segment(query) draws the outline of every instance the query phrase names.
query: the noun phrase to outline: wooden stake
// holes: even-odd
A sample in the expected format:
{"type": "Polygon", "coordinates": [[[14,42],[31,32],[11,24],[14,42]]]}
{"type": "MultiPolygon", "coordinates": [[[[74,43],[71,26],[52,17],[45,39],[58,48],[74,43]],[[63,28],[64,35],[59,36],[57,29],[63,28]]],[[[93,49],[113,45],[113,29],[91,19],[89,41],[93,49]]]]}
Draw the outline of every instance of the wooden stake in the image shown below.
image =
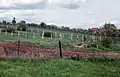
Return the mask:
{"type": "Polygon", "coordinates": [[[42,34],[42,40],[44,37],[44,30],[42,34]]]}

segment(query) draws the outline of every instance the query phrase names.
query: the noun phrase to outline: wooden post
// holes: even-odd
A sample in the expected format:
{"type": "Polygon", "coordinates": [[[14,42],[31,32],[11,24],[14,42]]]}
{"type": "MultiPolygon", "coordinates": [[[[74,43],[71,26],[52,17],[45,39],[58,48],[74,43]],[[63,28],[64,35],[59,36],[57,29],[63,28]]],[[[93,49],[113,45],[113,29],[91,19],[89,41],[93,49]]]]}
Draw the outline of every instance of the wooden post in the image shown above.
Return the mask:
{"type": "Polygon", "coordinates": [[[64,33],[62,33],[62,37],[64,40],[64,33]]]}
{"type": "Polygon", "coordinates": [[[61,41],[59,41],[59,46],[60,54],[60,58],[62,58],[63,57],[62,52],[61,41]]]}
{"type": "Polygon", "coordinates": [[[11,36],[13,36],[13,30],[11,33],[11,36]]]}
{"type": "Polygon", "coordinates": [[[73,40],[73,34],[71,34],[71,40],[73,40]]]}
{"type": "Polygon", "coordinates": [[[82,41],[84,41],[84,35],[82,35],[82,41]]]}
{"type": "Polygon", "coordinates": [[[42,40],[44,37],[44,30],[42,34],[42,40]]]}
{"type": "Polygon", "coordinates": [[[97,45],[97,50],[99,47],[99,45],[97,45]]]}
{"type": "Polygon", "coordinates": [[[17,49],[18,53],[18,57],[20,55],[19,51],[20,53],[20,40],[18,40],[18,51],[17,49]]]}
{"type": "Polygon", "coordinates": [[[27,34],[28,34],[26,30],[26,36],[25,36],[27,39],[27,34]]]}
{"type": "Polygon", "coordinates": [[[37,35],[39,32],[38,27],[37,29],[37,35]]]}
{"type": "Polygon", "coordinates": [[[93,42],[95,42],[95,35],[92,35],[93,42]]]}
{"type": "Polygon", "coordinates": [[[55,39],[57,36],[57,32],[55,32],[55,39]]]}
{"type": "Polygon", "coordinates": [[[18,31],[18,38],[20,35],[20,31],[18,31]]]}
{"type": "Polygon", "coordinates": [[[0,35],[2,33],[2,29],[0,29],[0,35]]]}
{"type": "Polygon", "coordinates": [[[52,38],[52,32],[51,34],[51,40],[52,38]]]}
{"type": "Polygon", "coordinates": [[[102,38],[100,34],[100,41],[102,41],[102,38]]]}
{"type": "Polygon", "coordinates": [[[79,35],[77,35],[77,41],[79,39],[79,35]]]}
{"type": "Polygon", "coordinates": [[[62,34],[59,35],[61,40],[62,40],[62,34]]]}
{"type": "Polygon", "coordinates": [[[35,38],[35,33],[33,33],[33,38],[35,38]]]}
{"type": "Polygon", "coordinates": [[[7,31],[6,29],[5,35],[7,35],[7,31]]]}

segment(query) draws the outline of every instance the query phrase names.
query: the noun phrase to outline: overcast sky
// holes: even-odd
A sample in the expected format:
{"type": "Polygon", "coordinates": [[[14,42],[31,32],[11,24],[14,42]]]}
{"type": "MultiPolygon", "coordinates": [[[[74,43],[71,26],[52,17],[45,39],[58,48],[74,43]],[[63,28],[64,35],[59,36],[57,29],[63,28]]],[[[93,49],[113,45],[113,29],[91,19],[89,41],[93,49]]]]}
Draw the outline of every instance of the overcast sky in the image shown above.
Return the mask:
{"type": "Polygon", "coordinates": [[[120,21],[120,8],[119,10],[120,4],[120,0],[0,0],[0,20],[4,20],[11,21],[13,17],[16,17],[16,19],[19,23],[20,20],[25,20],[28,22],[32,22],[39,23],[43,21],[44,22],[49,24],[51,23],[56,24],[59,26],[65,25],[73,28],[87,28],[98,27],[102,25],[105,21],[112,21],[110,22],[116,24],[117,27],[119,27],[120,21]]]}

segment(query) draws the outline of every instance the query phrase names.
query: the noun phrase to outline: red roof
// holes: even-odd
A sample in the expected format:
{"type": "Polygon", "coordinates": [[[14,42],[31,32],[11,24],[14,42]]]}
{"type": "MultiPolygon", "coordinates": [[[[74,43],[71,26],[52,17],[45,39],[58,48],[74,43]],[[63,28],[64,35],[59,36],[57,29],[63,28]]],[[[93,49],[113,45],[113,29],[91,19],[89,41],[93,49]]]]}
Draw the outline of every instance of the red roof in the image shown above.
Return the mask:
{"type": "Polygon", "coordinates": [[[94,31],[98,31],[98,28],[93,28],[90,30],[94,31]]]}

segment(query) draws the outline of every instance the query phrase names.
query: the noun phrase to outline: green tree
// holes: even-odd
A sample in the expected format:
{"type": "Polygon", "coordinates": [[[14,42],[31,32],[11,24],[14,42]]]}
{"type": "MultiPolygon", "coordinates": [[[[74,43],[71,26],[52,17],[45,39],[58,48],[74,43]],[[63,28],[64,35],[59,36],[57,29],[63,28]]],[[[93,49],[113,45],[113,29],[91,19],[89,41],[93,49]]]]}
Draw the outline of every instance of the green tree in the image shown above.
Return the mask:
{"type": "Polygon", "coordinates": [[[101,43],[104,47],[109,48],[114,40],[112,37],[117,30],[116,26],[113,24],[109,23],[105,23],[103,26],[102,30],[103,28],[103,30],[102,34],[105,35],[105,36],[101,42],[101,43]]]}
{"type": "Polygon", "coordinates": [[[12,21],[12,24],[15,25],[16,23],[15,16],[12,21]]]}
{"type": "Polygon", "coordinates": [[[103,24],[103,30],[104,28],[103,34],[107,36],[112,36],[117,30],[116,26],[113,24],[109,23],[107,24],[106,22],[104,26],[103,24]]]}
{"type": "Polygon", "coordinates": [[[20,21],[18,28],[19,31],[26,31],[27,30],[26,21],[20,21]]]}
{"type": "Polygon", "coordinates": [[[3,25],[6,25],[7,22],[4,20],[2,22],[3,25]]]}

